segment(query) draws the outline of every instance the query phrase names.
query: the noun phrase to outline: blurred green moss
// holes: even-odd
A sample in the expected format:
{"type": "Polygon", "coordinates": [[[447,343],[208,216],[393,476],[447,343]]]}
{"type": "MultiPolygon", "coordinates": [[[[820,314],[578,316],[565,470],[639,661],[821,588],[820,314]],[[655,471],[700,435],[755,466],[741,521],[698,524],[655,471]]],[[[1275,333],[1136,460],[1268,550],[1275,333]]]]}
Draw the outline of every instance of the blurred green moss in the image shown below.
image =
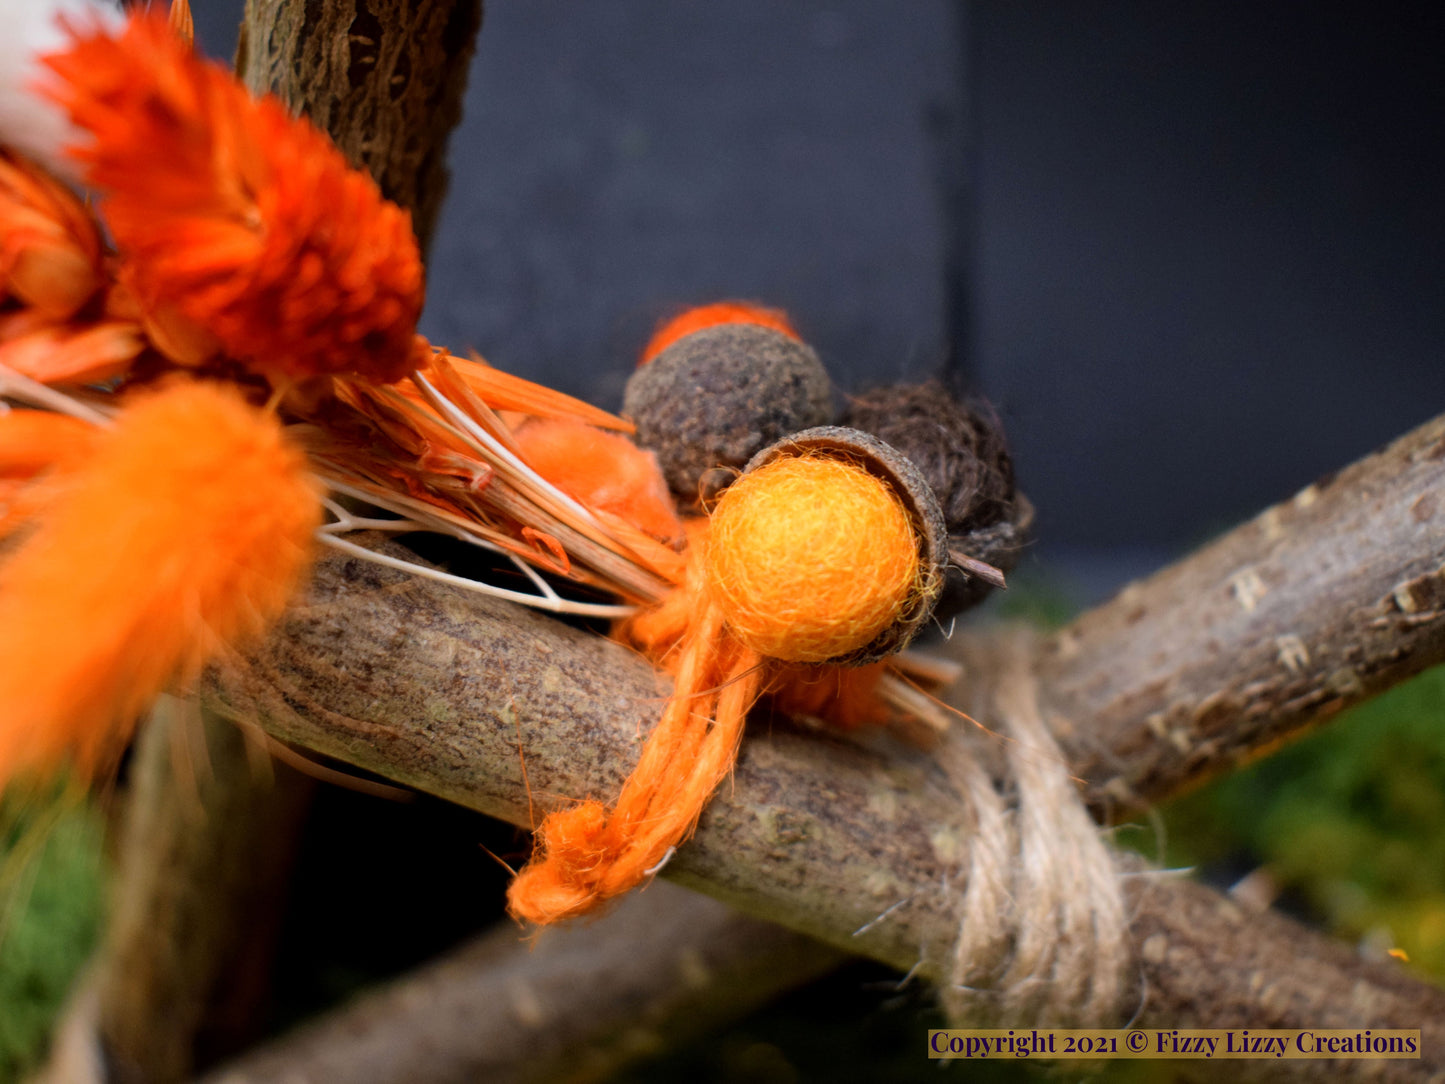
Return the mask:
{"type": "Polygon", "coordinates": [[[1437,667],[1358,707],[1321,730],[1163,809],[1169,863],[1240,872],[1263,866],[1280,888],[1284,902],[1340,937],[1404,951],[1413,970],[1435,981],[1445,981],[1445,667],[1437,667]]]}
{"type": "Polygon", "coordinates": [[[16,1081],[38,1066],[45,1053],[50,1028],[74,980],[95,945],[103,908],[105,872],[103,818],[95,806],[77,799],[73,791],[39,801],[8,796],[0,801],[0,1082],[16,1081]]]}
{"type": "Polygon", "coordinates": [[[1030,624],[1043,629],[1061,628],[1081,610],[1079,590],[1064,577],[1036,564],[1025,564],[1008,575],[1008,590],[993,592],[987,612],[990,619],[1030,624]]]}

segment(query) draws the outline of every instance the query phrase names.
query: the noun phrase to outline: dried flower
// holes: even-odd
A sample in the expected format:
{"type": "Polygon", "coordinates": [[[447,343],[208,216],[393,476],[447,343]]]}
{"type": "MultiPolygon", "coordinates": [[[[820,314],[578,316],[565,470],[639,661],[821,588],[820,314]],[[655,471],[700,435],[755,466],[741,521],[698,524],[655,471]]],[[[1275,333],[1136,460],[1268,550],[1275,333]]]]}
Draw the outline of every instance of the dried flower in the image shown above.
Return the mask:
{"type": "Polygon", "coordinates": [[[49,318],[64,319],[73,316],[102,286],[101,243],[95,223],[72,192],[33,164],[0,150],[0,299],[7,295],[49,318]]]}
{"type": "Polygon", "coordinates": [[[258,636],[291,598],[308,566],[312,534],[320,520],[319,489],[273,415],[258,411],[225,386],[188,380],[130,401],[114,426],[95,437],[88,460],[64,473],[54,498],[45,503],[30,534],[0,571],[0,786],[22,774],[51,772],[68,758],[84,773],[106,766],[128,737],[137,717],[156,695],[174,683],[190,681],[217,652],[258,636]]]}
{"type": "Polygon", "coordinates": [[[157,344],[182,363],[195,364],[218,352],[280,382],[342,371],[387,384],[406,374],[424,285],[419,250],[406,212],[385,200],[369,175],[350,167],[328,138],[307,121],[291,117],[274,97],[255,99],[221,66],[199,58],[158,13],[136,12],[118,35],[96,27],[74,27],[72,47],[44,61],[61,80],[46,90],[92,138],[71,150],[88,182],[105,193],[101,208],[121,256],[120,281],[135,297],[157,344]]]}

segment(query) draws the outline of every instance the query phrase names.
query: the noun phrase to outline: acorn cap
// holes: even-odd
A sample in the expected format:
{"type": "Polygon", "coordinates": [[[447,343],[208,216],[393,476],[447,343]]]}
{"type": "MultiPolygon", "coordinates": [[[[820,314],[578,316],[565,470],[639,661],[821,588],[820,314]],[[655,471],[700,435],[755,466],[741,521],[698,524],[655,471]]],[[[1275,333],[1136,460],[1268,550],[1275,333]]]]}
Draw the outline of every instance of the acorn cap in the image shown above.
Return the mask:
{"type": "Polygon", "coordinates": [[[812,348],[772,328],[743,323],[729,323],[698,330],[677,341],[633,373],[626,386],[622,411],[636,423],[638,443],[656,453],[670,489],[685,501],[708,500],[721,491],[752,456],[789,433],[826,422],[832,417],[832,383],[812,348]]]}
{"type": "Polygon", "coordinates": [[[919,545],[920,587],[898,619],[864,647],[828,662],[856,666],[879,661],[905,648],[929,620],[944,584],[944,575],[948,562],[948,535],[943,513],[929,484],[916,467],[897,449],[865,431],[839,426],[820,426],[795,433],[758,452],[745,466],[748,473],[784,455],[817,454],[844,460],[867,471],[885,483],[898,497],[911,522],[919,545]]]}

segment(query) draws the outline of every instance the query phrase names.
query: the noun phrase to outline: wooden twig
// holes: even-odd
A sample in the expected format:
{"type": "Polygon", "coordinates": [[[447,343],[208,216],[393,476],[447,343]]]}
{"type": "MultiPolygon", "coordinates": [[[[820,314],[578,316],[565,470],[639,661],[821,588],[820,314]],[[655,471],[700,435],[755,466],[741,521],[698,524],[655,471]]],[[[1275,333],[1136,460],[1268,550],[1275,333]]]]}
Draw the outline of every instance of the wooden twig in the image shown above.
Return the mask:
{"type": "Polygon", "coordinates": [[[196,703],[164,699],[144,732],[132,765],[132,782],[106,938],[90,977],[97,1032],[106,1051],[113,1082],[186,1081],[198,1063],[228,1055],[251,1040],[268,975],[269,961],[300,821],[309,803],[312,781],[281,764],[270,764],[237,727],[205,718],[196,703]]]}
{"type": "Polygon", "coordinates": [[[1075,621],[1045,645],[1037,665],[1046,715],[1097,806],[1124,812],[1144,806],[1239,764],[1321,720],[1445,659],[1445,420],[1445,415],[1422,425],[1385,448],[1302,491],[1075,621]]]}
{"type": "MultiPolygon", "coordinates": [[[[319,567],[311,605],[298,607],[249,672],[212,687],[241,715],[254,709],[278,736],[517,823],[531,824],[533,798],[540,809],[587,796],[615,795],[667,693],[666,681],[641,660],[600,638],[502,604],[463,600],[447,590],[343,559],[328,560],[319,567]]],[[[752,909],[819,936],[836,938],[908,893],[915,878],[900,871],[936,867],[938,840],[902,837],[892,841],[897,871],[876,870],[865,893],[856,889],[856,853],[881,831],[877,811],[930,803],[950,808],[945,788],[928,757],[892,749],[887,755],[781,731],[745,744],[733,796],[721,795],[698,838],[678,856],[676,875],[705,870],[701,878],[752,909]],[[803,849],[834,873],[792,867],[777,856],[803,849]],[[729,816],[748,781],[759,787],[746,815],[729,816]],[[729,836],[760,851],[755,863],[729,850],[729,836]],[[771,763],[799,770],[786,784],[771,780],[771,763]]],[[[1264,565],[1283,538],[1300,538],[1305,527],[1289,517],[1310,515],[1309,528],[1321,538],[1320,574],[1276,585],[1253,602],[1257,612],[1269,601],[1297,618],[1297,626],[1352,628],[1350,586],[1368,570],[1371,581],[1413,584],[1411,598],[1426,599],[1430,576],[1441,564],[1441,533],[1392,527],[1402,514],[1412,524],[1433,509],[1432,486],[1445,466],[1445,418],[1421,428],[1323,487],[1330,492],[1270,512],[1155,579],[1212,582],[1241,609],[1228,575],[1206,575],[1216,564],[1264,565]],[[1369,508],[1381,530],[1393,530],[1389,546],[1343,554],[1341,539],[1369,508]],[[1323,519],[1312,509],[1337,509],[1339,522],[1323,519]]],[[[1042,664],[1040,694],[1054,704],[1054,684],[1089,690],[1119,682],[1136,622],[1085,616],[1053,640],[1042,664]]],[[[1251,621],[1214,625],[1207,620],[1219,601],[1208,592],[1198,603],[1205,612],[1197,622],[1188,609],[1188,598],[1158,620],[1184,630],[1205,628],[1191,658],[1187,632],[1165,642],[1185,669],[1207,660],[1227,672],[1228,659],[1258,654],[1261,631],[1251,621]]],[[[1405,639],[1402,647],[1371,642],[1371,658],[1390,660],[1390,668],[1374,667],[1356,692],[1378,687],[1445,657],[1444,623],[1389,618],[1380,629],[1405,639]]],[[[1114,763],[1153,763],[1166,739],[1149,728],[1147,710],[1130,715],[1133,727],[1112,725],[1114,763]]],[[[1344,695],[1288,701],[1293,726],[1335,709],[1344,695]]],[[[1076,772],[1092,762],[1093,744],[1084,747],[1082,723],[1074,723],[1071,764],[1076,772]]],[[[1364,589],[1371,606],[1397,605],[1404,591],[1364,589]]],[[[903,935],[881,957],[902,960],[921,940],[903,935]]],[[[1269,737],[1265,715],[1243,708],[1257,733],[1269,737]]],[[[992,668],[976,664],[964,681],[977,687],[992,668]]],[[[1103,609],[1104,618],[1128,604],[1129,592],[1103,609]]],[[[851,948],[872,952],[877,930],[851,948]]],[[[1415,617],[1436,612],[1415,602],[1415,617]]]]}
{"type": "Polygon", "coordinates": [[[331,0],[301,3],[291,0],[247,0],[236,65],[253,91],[274,91],[293,110],[307,115],[332,138],[353,163],[369,170],[389,198],[412,211],[417,236],[427,245],[447,187],[446,149],[450,133],[459,121],[469,62],[482,18],[482,0],[331,0]]]}
{"type": "Polygon", "coordinates": [[[532,947],[510,923],[404,978],[213,1073],[205,1084],[247,1084],[279,1080],[378,1084],[549,1081],[602,1081],[624,1066],[726,1024],[838,964],[842,954],[776,926],[743,917],[721,904],[663,882],[627,899],[595,922],[547,932],[532,947]]]}
{"type": "MultiPolygon", "coordinates": [[[[462,1084],[467,1081],[594,1081],[718,1027],[834,965],[842,956],[804,936],[738,914],[715,902],[659,882],[594,922],[548,932],[533,951],[512,926],[503,927],[429,965],[215,1071],[203,1084],[238,1084],[274,1080],[360,1084],[462,1084]]],[[[1275,914],[1260,914],[1185,878],[1136,875],[1129,886],[1139,981],[1139,1027],[1313,1027],[1366,1028],[1422,1026],[1426,1056],[1419,1062],[1344,1062],[1330,1065],[1330,1078],[1399,1081],[1438,1079],[1445,1068],[1440,1052],[1445,993],[1412,979],[1397,967],[1363,963],[1350,950],[1275,914]]],[[[1240,1080],[1318,1080],[1318,1062],[1231,1062],[1230,1077],[1240,1080]]],[[[1209,1064],[1175,1063],[1181,1080],[1216,1079],[1209,1064]]],[[[924,1034],[919,1031],[917,1056],[924,1058],[924,1034]]]]}

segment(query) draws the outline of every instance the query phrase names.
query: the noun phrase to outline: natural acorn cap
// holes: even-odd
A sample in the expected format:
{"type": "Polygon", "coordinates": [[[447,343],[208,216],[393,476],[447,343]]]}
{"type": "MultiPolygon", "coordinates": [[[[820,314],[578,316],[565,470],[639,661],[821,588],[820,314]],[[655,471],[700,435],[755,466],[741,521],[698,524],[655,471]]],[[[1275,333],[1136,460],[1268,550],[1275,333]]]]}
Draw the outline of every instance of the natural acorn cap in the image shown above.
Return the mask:
{"type": "Polygon", "coordinates": [[[842,460],[881,480],[895,494],[909,518],[918,547],[919,585],[893,623],[863,647],[827,661],[837,664],[862,665],[881,660],[905,648],[929,620],[944,583],[944,574],[948,561],[948,536],[943,512],[929,484],[916,467],[895,448],[876,437],[856,429],[838,426],[821,426],[797,432],[759,452],[748,463],[744,472],[752,472],[779,458],[792,455],[817,455],[842,460]]]}
{"type": "Polygon", "coordinates": [[[626,386],[623,410],[636,423],[638,443],[656,453],[670,489],[686,501],[706,500],[717,494],[755,454],[786,435],[828,421],[832,415],[832,385],[815,352],[805,344],[773,328],[744,323],[725,323],[694,332],[675,342],[634,372],[626,386]]]}

